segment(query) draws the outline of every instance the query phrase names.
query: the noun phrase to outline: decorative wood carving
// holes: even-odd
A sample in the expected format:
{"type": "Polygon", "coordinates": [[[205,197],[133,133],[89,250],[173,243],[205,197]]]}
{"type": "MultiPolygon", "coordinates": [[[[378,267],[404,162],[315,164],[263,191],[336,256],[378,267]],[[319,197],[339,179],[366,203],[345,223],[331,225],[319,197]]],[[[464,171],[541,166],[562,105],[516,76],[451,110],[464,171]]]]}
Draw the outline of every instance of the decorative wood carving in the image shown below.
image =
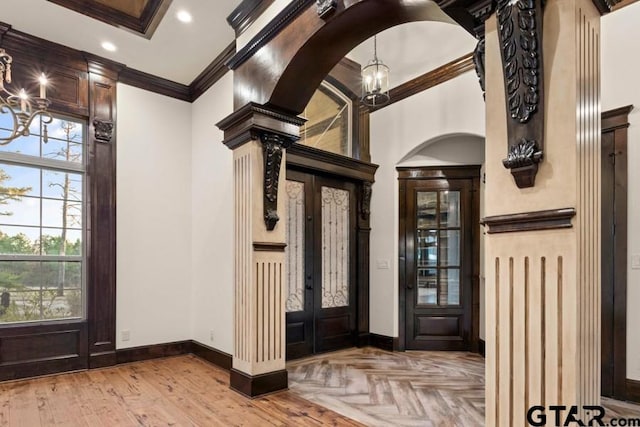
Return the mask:
{"type": "Polygon", "coordinates": [[[318,16],[323,19],[327,18],[334,13],[337,7],[337,2],[334,0],[317,0],[317,8],[318,16]]]}
{"type": "Polygon", "coordinates": [[[360,212],[363,219],[368,219],[371,211],[372,184],[372,182],[366,182],[366,181],[362,183],[361,192],[361,207],[360,212]]]}
{"type": "Polygon", "coordinates": [[[508,121],[508,157],[502,163],[511,171],[519,188],[525,188],[534,186],[539,163],[542,161],[544,144],[543,137],[544,126],[542,35],[542,0],[499,0],[497,6],[498,28],[501,46],[507,109],[510,117],[508,121]]]}
{"type": "Polygon", "coordinates": [[[512,214],[488,217],[484,218],[481,223],[487,227],[487,232],[491,234],[513,232],[534,231],[567,228],[572,228],[572,219],[576,214],[575,208],[566,208],[560,209],[512,214]]]}
{"type": "Polygon", "coordinates": [[[263,147],[264,165],[264,219],[267,230],[272,231],[279,220],[277,209],[278,189],[280,172],[283,152],[293,141],[280,135],[264,131],[261,135],[261,139],[263,147]]]}
{"type": "Polygon", "coordinates": [[[108,143],[112,140],[114,124],[113,121],[107,120],[103,120],[95,119],[93,122],[95,133],[95,139],[101,142],[108,143]]]}
{"type": "Polygon", "coordinates": [[[476,73],[479,79],[479,83],[483,94],[483,99],[485,96],[485,38],[483,34],[479,39],[476,47],[473,54],[473,60],[475,67],[476,73]]]}

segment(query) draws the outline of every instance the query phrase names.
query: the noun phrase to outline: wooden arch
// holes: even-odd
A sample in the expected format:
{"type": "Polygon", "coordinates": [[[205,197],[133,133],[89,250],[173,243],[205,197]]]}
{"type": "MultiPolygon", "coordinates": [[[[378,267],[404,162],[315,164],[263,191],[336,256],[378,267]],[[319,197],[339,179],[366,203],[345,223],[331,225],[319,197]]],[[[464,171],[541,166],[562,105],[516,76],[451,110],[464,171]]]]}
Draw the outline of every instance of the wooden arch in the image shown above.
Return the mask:
{"type": "Polygon", "coordinates": [[[230,65],[234,68],[235,106],[236,110],[249,103],[254,103],[294,115],[300,114],[321,82],[336,64],[352,49],[378,32],[403,23],[423,21],[452,21],[432,0],[345,0],[337,2],[336,10],[326,20],[320,17],[316,7],[308,7],[292,22],[265,44],[251,52],[252,45],[260,44],[259,37],[238,53],[230,65]]]}

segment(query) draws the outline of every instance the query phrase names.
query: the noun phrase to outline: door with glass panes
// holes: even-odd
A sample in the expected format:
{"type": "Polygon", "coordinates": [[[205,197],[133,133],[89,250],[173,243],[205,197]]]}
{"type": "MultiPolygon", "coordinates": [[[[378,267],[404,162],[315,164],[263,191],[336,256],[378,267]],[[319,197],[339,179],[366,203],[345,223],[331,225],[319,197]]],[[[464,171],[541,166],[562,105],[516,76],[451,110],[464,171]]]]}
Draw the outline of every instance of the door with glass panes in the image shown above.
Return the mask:
{"type": "Polygon", "coordinates": [[[355,262],[356,256],[355,233],[356,228],[355,187],[353,183],[339,181],[300,172],[288,170],[285,191],[287,200],[286,243],[287,276],[286,281],[286,325],[287,359],[293,359],[317,353],[350,347],[355,344],[356,330],[356,297],[355,262]]]}
{"type": "Polygon", "coordinates": [[[474,182],[470,179],[430,180],[407,180],[404,194],[405,201],[405,266],[404,285],[406,289],[405,349],[426,350],[470,350],[471,329],[473,234],[472,190],[474,182]]]}

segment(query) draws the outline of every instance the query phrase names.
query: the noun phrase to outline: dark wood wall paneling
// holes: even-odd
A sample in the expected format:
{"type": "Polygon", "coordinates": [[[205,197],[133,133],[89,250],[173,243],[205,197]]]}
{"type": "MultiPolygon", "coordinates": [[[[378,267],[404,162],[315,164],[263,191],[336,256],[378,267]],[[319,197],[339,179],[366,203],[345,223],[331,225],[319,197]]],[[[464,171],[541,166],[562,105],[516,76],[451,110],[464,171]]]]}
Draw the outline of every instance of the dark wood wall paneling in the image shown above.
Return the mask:
{"type": "Polygon", "coordinates": [[[116,363],[115,350],[115,136],[113,131],[116,115],[116,78],[122,66],[112,61],[103,62],[100,58],[13,30],[3,23],[0,27],[0,45],[15,56],[14,86],[27,88],[33,95],[36,87],[26,79],[40,72],[46,72],[53,83],[48,95],[52,101],[51,111],[86,119],[89,124],[87,180],[88,195],[88,252],[87,321],[60,321],[40,324],[0,327],[0,379],[10,379],[92,367],[108,366],[116,363]]]}
{"type": "Polygon", "coordinates": [[[613,203],[613,209],[608,210],[603,205],[603,259],[603,263],[602,312],[602,327],[603,395],[640,402],[640,394],[633,394],[633,383],[626,378],[627,366],[627,273],[628,189],[628,132],[629,122],[628,117],[634,107],[630,105],[602,113],[603,187],[608,187],[608,191],[603,188],[603,200],[607,199],[608,203],[613,203]],[[613,231],[605,229],[611,225],[615,226],[613,231]]]}
{"type": "Polygon", "coordinates": [[[150,39],[166,13],[172,1],[173,0],[149,0],[140,17],[133,16],[98,2],[92,2],[88,5],[86,0],[47,0],[51,2],[84,15],[101,21],[119,28],[123,28],[143,37],[150,39]]]}

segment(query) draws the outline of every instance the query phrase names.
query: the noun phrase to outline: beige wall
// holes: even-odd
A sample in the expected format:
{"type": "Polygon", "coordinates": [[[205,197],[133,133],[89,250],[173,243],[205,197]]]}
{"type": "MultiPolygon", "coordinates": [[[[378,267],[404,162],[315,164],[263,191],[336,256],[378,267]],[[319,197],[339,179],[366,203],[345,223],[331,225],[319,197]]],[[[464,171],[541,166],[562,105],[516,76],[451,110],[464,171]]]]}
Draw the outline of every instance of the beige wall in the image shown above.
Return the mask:
{"type": "Polygon", "coordinates": [[[191,104],[129,86],[118,84],[117,166],[117,300],[116,313],[117,349],[183,340],[192,338],[188,320],[191,310],[191,192],[191,104]],[[130,333],[130,341],[122,341],[121,333],[127,329],[130,333]]]}
{"type": "Polygon", "coordinates": [[[602,105],[604,111],[632,104],[636,107],[629,117],[631,126],[628,131],[628,153],[629,157],[628,184],[628,283],[627,300],[628,306],[627,329],[627,377],[640,381],[640,335],[637,331],[640,321],[640,312],[637,308],[640,303],[640,268],[631,267],[631,259],[633,255],[640,255],[640,172],[640,98],[640,83],[638,79],[638,71],[640,67],[640,3],[636,3],[606,16],[602,20],[602,105]]]}

